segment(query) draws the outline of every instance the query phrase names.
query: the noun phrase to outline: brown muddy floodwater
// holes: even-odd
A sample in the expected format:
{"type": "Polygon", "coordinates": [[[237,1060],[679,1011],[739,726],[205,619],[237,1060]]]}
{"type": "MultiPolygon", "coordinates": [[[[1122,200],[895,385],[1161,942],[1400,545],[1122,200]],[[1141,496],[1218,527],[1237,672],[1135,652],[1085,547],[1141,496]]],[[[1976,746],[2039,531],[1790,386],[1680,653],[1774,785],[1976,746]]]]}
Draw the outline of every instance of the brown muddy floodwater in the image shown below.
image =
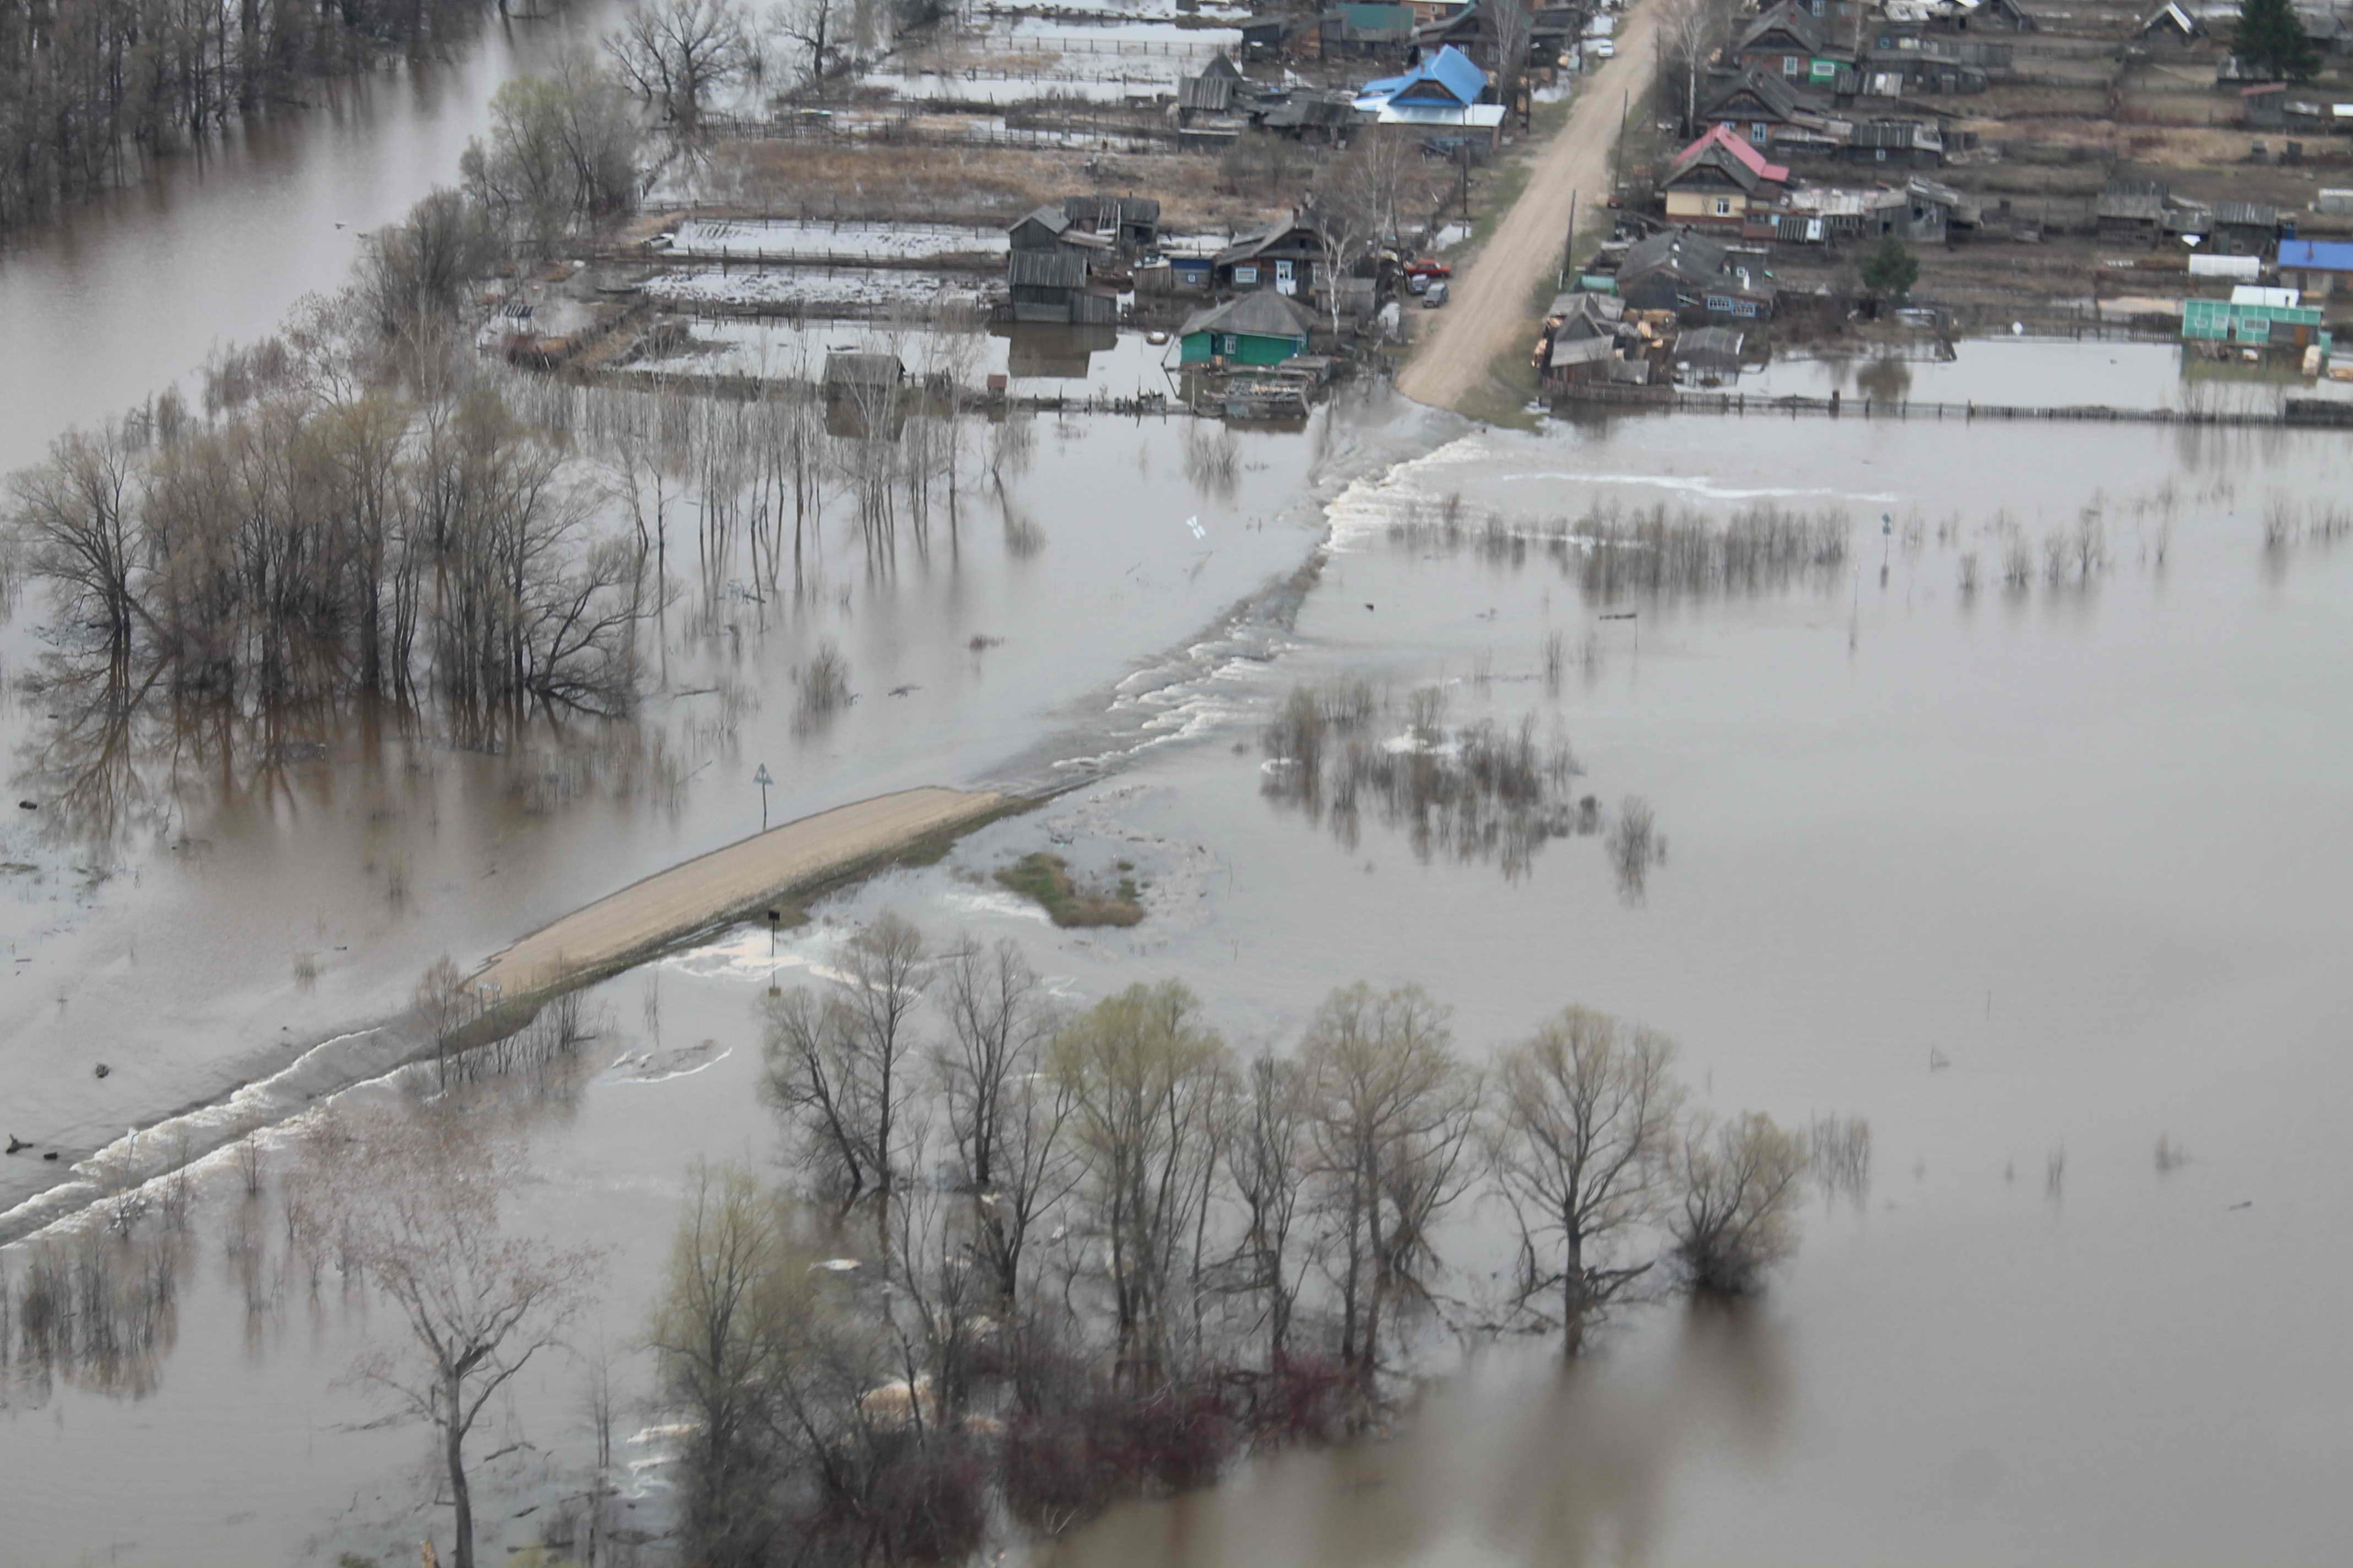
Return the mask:
{"type": "Polygon", "coordinates": [[[490,97],[506,79],[545,66],[568,48],[589,48],[617,12],[612,0],[585,0],[539,20],[490,23],[450,61],[311,85],[311,106],[230,132],[207,151],[165,160],[142,184],[67,208],[57,222],[0,246],[0,473],[34,462],[66,427],[108,419],[181,381],[218,347],[270,334],[301,296],[343,286],[363,234],[397,218],[435,186],[455,183],[465,142],[487,131],[490,97]]]}
{"type": "MultiPolygon", "coordinates": [[[[1699,1314],[1670,1300],[1628,1311],[1588,1363],[1564,1370],[1545,1345],[1429,1328],[1432,1382],[1386,1441],[1263,1458],[1204,1493],[1124,1508],[1021,1556],[1063,1568],[1539,1564],[2313,1564],[2341,1562],[2353,1369],[2337,1320],[2353,1277],[2332,1238],[2353,1232],[2353,1051],[2341,889],[2352,883],[2353,541],[2328,520],[2353,483],[2353,446],[2318,433],[1675,418],[1454,436],[1378,405],[1243,444],[1228,483],[1149,424],[1052,426],[964,549],[779,616],[678,641],[670,702],[729,667],[766,703],[696,756],[717,779],[782,754],[801,801],[823,804],[907,783],[1092,778],[1040,812],[991,824],[934,867],[897,871],[828,901],[772,960],[766,932],[739,931],[597,988],[599,1036],[574,1072],[502,1089],[541,1176],[523,1202],[533,1226],[616,1249],[581,1359],[535,1365],[482,1439],[486,1544],[528,1548],[583,1483],[586,1361],[608,1356],[627,1404],[618,1458],[625,1498],[658,1529],[673,1472],[639,1337],[690,1158],[774,1160],[776,1131],[756,1100],[758,995],[888,907],[937,932],[1013,937],[1073,1003],[1142,980],[1185,979],[1231,1040],[1288,1043],[1335,984],[1421,981],[1475,1059],[1575,1001],[1675,1035],[1695,1097],[1711,1108],[1867,1117],[1874,1151],[1868,1190],[1813,1203],[1800,1257],[1747,1312],[1699,1314]],[[1392,691],[1443,685],[1449,723],[1533,722],[1569,742],[1605,814],[1646,801],[1666,851],[1629,879],[1599,834],[1551,838],[1518,867],[1270,795],[1256,733],[1291,686],[1359,676],[1392,691]],[[1656,507],[1686,535],[1761,506],[1843,517],[1844,551],[1776,562],[1666,553],[1597,576],[1588,539],[1656,507]],[[1132,863],[1149,912],[1132,930],[1057,931],[986,873],[1050,842],[1084,876],[1132,863]],[[863,695],[833,732],[792,741],[789,671],[818,636],[842,642],[863,695]],[[1256,592],[1304,558],[1328,516],[1335,552],[1291,626],[1256,592]],[[1302,496],[1367,473],[1304,518],[1302,496]]],[[[8,1562],[323,1565],[346,1551],[402,1562],[436,1521],[423,1433],[391,1426],[343,1374],[391,1324],[281,1256],[273,1189],[248,1204],[218,1162],[197,1224],[116,1256],[107,1357],[0,1373],[8,1562]]],[[[464,948],[654,857],[730,835],[756,803],[741,785],[688,786],[674,816],[586,790],[530,812],[489,759],[368,771],[337,751],[230,819],[199,874],[150,846],[135,872],[182,925],[301,890],[296,915],[406,953],[444,937],[337,901],[379,801],[464,948]]],[[[1451,1319],[1491,1317],[1510,1261],[1500,1214],[1466,1205],[1443,1240],[1451,1319]]],[[[218,958],[251,971],[244,1008],[384,998],[410,971],[303,993],[224,936],[218,958]]],[[[191,988],[197,959],[160,968],[89,936],[67,1015],[115,983],[191,988]]],[[[50,1102],[95,1119],[75,1037],[42,995],[40,1015],[50,1102]]],[[[234,1029],[144,1047],[154,1071],[202,1076],[241,1039],[234,1029]]],[[[131,903],[102,888],[87,932],[127,932],[131,903]]]]}

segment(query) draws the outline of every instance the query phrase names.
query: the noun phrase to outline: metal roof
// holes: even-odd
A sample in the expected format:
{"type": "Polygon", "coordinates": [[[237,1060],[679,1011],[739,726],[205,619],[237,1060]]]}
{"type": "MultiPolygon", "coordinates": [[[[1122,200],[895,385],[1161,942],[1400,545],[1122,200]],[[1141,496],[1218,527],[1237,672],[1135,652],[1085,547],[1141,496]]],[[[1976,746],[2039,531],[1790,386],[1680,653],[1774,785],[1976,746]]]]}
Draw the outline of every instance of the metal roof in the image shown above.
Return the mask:
{"type": "Polygon", "coordinates": [[[1084,287],[1088,278],[1087,256],[1076,250],[1058,247],[1048,250],[1008,252],[1007,280],[1011,286],[1069,289],[1084,287]]]}
{"type": "Polygon", "coordinates": [[[2303,240],[2288,240],[2280,243],[2278,264],[2282,268],[2353,272],[2353,243],[2303,240]]]}
{"type": "Polygon", "coordinates": [[[1242,295],[1233,301],[1195,312],[1179,329],[1180,338],[1202,332],[1211,332],[1287,338],[1305,338],[1312,324],[1302,310],[1291,301],[1267,289],[1242,295]]]}

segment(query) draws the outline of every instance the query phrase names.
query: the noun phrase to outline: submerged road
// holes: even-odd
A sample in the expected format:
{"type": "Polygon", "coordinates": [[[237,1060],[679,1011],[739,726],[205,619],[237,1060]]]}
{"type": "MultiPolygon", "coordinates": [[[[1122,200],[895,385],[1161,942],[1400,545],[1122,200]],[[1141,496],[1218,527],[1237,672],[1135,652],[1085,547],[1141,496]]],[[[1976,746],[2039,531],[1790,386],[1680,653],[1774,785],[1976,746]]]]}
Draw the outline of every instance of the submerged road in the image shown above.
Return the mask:
{"type": "Polygon", "coordinates": [[[933,834],[968,826],[1003,807],[1009,798],[995,792],[923,788],[881,796],[796,820],[645,878],[543,927],[499,952],[469,983],[478,990],[509,997],[528,995],[574,974],[601,971],[761,903],[818,883],[933,834]]]}
{"type": "Polygon", "coordinates": [[[1449,302],[1420,335],[1397,386],[1404,394],[1426,404],[1457,410],[1487,379],[1489,367],[1500,354],[1531,350],[1539,307],[1533,301],[1540,280],[1549,284],[1560,268],[1574,191],[1578,215],[1603,210],[1609,193],[1610,158],[1629,95],[1647,91],[1657,64],[1657,20],[1654,4],[1630,6],[1616,37],[1618,54],[1582,82],[1563,127],[1537,153],[1528,185],[1468,267],[1452,281],[1449,302]]]}

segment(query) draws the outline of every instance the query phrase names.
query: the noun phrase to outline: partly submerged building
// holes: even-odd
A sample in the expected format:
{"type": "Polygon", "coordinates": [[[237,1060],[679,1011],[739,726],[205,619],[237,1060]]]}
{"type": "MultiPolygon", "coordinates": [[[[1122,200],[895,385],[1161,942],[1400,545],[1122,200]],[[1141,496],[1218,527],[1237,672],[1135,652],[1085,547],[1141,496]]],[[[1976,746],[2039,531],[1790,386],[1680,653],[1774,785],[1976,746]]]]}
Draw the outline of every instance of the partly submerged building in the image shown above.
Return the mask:
{"type": "Polygon", "coordinates": [[[1187,366],[1221,364],[1260,367],[1279,364],[1306,353],[1312,324],[1306,312],[1291,301],[1269,290],[1260,290],[1194,313],[1180,328],[1180,363],[1187,366]]]}

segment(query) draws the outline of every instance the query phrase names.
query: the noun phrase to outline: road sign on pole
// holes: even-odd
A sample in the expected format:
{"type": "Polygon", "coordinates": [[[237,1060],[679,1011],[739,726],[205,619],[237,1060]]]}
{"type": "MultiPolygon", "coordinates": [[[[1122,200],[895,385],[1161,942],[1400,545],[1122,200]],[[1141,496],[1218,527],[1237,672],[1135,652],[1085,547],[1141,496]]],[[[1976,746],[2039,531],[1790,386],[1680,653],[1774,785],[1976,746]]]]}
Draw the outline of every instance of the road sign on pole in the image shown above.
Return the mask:
{"type": "Polygon", "coordinates": [[[753,781],[760,788],[762,794],[762,832],[767,831],[768,824],[768,801],[767,791],[774,780],[764,762],[758,767],[753,781]]]}

